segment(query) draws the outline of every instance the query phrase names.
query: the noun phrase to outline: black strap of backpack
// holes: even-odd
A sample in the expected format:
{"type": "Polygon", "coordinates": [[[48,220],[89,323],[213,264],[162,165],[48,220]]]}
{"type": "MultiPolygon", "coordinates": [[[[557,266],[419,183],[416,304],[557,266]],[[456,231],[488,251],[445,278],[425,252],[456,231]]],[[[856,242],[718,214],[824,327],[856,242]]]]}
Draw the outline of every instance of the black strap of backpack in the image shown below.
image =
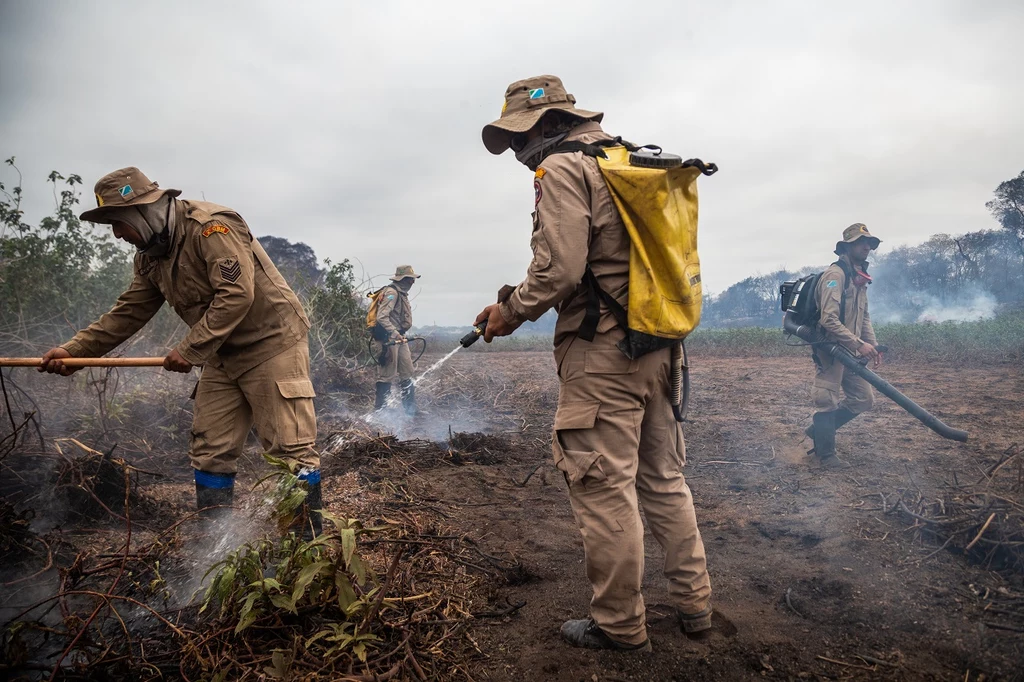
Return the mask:
{"type": "Polygon", "coordinates": [[[717,164],[713,163],[706,163],[697,158],[684,161],[682,165],[683,168],[697,168],[703,175],[708,176],[712,175],[719,170],[717,164]]]}
{"type": "Polygon", "coordinates": [[[832,264],[838,265],[844,274],[844,281],[841,295],[839,319],[840,323],[845,326],[845,310],[847,299],[847,285],[853,276],[848,265],[841,259],[832,264]]]}
{"type": "Polygon", "coordinates": [[[587,289],[587,299],[585,316],[578,330],[578,336],[585,341],[593,341],[596,334],[601,312],[601,302],[606,305],[615,318],[619,326],[624,330],[628,330],[628,318],[625,308],[610,294],[601,288],[596,277],[588,264],[583,278],[583,282],[587,289]]]}
{"type": "MultiPolygon", "coordinates": [[[[581,152],[589,157],[608,159],[603,148],[618,146],[624,146],[630,153],[644,149],[657,149],[660,154],[661,148],[656,145],[647,145],[639,146],[624,140],[620,137],[607,140],[602,140],[592,143],[586,143],[578,141],[572,141],[564,142],[553,149],[549,154],[581,152]]],[[[716,163],[706,163],[699,159],[687,159],[682,164],[682,168],[695,168],[706,176],[712,175],[719,170],[716,163]]]]}
{"type": "Polygon", "coordinates": [[[588,156],[607,159],[604,149],[608,147],[623,146],[630,151],[636,151],[641,148],[624,140],[620,137],[616,137],[608,140],[601,140],[591,143],[586,143],[578,141],[570,141],[564,142],[553,149],[549,154],[581,152],[588,156]]]}

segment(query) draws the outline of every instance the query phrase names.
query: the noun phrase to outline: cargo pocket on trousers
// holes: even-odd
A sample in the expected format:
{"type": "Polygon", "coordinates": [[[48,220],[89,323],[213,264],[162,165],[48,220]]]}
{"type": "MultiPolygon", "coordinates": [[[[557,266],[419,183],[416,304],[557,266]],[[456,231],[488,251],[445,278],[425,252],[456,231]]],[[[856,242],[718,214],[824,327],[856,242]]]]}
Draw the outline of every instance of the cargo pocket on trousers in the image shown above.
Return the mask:
{"type": "Polygon", "coordinates": [[[316,418],[312,399],[316,396],[310,379],[291,379],[289,380],[278,380],[276,384],[281,395],[285,400],[285,406],[275,418],[278,441],[280,445],[289,446],[312,444],[316,437],[316,418]]]}
{"type": "Polygon", "coordinates": [[[602,480],[607,477],[601,468],[599,452],[591,450],[579,450],[566,447],[563,437],[566,431],[591,429],[595,425],[600,405],[599,401],[562,402],[557,408],[554,423],[553,453],[555,466],[565,475],[567,482],[571,485],[586,479],[594,481],[602,480]]]}

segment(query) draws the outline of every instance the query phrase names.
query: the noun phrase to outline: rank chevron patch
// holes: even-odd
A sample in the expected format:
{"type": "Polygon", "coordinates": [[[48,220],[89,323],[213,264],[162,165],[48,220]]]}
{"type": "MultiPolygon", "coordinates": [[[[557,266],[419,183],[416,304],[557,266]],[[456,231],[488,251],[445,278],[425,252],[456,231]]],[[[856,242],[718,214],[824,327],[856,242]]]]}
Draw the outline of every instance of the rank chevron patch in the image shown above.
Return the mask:
{"type": "Polygon", "coordinates": [[[229,263],[222,263],[219,265],[222,277],[227,281],[233,283],[237,281],[241,275],[240,263],[236,260],[234,260],[229,263]]]}

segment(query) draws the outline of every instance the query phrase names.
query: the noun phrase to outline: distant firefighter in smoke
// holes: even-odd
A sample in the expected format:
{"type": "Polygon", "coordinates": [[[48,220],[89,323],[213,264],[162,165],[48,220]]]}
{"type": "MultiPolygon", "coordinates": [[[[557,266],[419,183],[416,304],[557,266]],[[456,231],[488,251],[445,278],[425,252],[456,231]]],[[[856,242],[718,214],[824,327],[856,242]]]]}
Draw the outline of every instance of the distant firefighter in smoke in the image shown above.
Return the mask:
{"type": "MultiPolygon", "coordinates": [[[[863,223],[855,223],[844,230],[842,240],[836,244],[835,253],[840,257],[817,278],[813,296],[819,312],[818,325],[825,340],[839,343],[850,351],[873,361],[875,368],[881,364],[881,356],[868,311],[867,287],[872,281],[867,272],[869,254],[879,246],[881,240],[871,235],[863,223]]],[[[873,391],[869,383],[855,373],[847,371],[842,363],[838,362],[821,346],[815,346],[813,356],[817,371],[812,387],[812,395],[815,411],[812,424],[804,433],[813,440],[813,451],[824,468],[842,468],[847,466],[836,454],[836,431],[862,413],[871,409],[874,401],[873,391]],[[840,389],[844,395],[840,400],[840,389]]]]}
{"type": "Polygon", "coordinates": [[[165,370],[186,373],[196,366],[203,367],[195,393],[194,419],[189,452],[195,479],[197,507],[208,522],[230,513],[238,459],[253,423],[267,453],[288,462],[309,490],[297,522],[307,537],[321,530],[320,458],[314,447],[316,428],[307,336],[310,324],[301,304],[238,212],[212,203],[177,199],[180,190],[162,189],[135,167],[126,167],[104,176],[95,184],[96,208],[84,212],[80,219],[111,225],[114,236],[136,246],[132,283],[109,311],[66,343],[45,353],[41,371],[68,375],[77,370],[62,364],[66,357],[101,357],[137,333],[167,301],[191,331],[164,359],[165,370]]]}
{"type": "Polygon", "coordinates": [[[415,391],[413,381],[414,363],[406,335],[413,324],[412,309],[408,293],[419,276],[410,265],[398,265],[390,283],[372,294],[373,301],[370,306],[367,323],[372,335],[381,345],[382,349],[378,359],[375,406],[378,410],[386,406],[394,379],[399,379],[404,410],[411,415],[416,414],[415,391]]]}

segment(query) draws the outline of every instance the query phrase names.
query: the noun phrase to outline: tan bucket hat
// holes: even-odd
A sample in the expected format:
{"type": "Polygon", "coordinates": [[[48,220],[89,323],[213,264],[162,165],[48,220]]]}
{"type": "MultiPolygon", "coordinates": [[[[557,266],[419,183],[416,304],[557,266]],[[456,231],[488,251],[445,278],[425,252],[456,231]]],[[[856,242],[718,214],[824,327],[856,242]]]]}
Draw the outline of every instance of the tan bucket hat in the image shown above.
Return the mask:
{"type": "Polygon", "coordinates": [[[500,154],[509,148],[511,138],[514,134],[529,131],[549,110],[556,109],[566,111],[585,120],[600,122],[605,114],[575,108],[575,97],[566,92],[561,80],[556,76],[542,75],[515,82],[508,86],[500,118],[484,127],[482,131],[482,136],[485,147],[493,154],[500,154]]]}
{"type": "Polygon", "coordinates": [[[97,223],[109,223],[118,210],[129,206],[151,204],[166,194],[174,198],[182,193],[178,189],[160,189],[157,183],[151,180],[136,167],[126,167],[105,175],[95,184],[94,192],[98,207],[84,212],[80,216],[81,220],[97,223]]]}
{"type": "Polygon", "coordinates": [[[871,250],[877,249],[882,240],[871,235],[866,226],[861,223],[855,223],[846,228],[843,232],[843,241],[837,242],[834,253],[841,256],[843,244],[850,244],[864,238],[871,240],[871,250]]]}
{"type": "Polygon", "coordinates": [[[409,277],[414,278],[418,278],[421,276],[415,273],[411,265],[399,265],[396,269],[395,275],[390,278],[391,280],[396,282],[409,277]]]}

